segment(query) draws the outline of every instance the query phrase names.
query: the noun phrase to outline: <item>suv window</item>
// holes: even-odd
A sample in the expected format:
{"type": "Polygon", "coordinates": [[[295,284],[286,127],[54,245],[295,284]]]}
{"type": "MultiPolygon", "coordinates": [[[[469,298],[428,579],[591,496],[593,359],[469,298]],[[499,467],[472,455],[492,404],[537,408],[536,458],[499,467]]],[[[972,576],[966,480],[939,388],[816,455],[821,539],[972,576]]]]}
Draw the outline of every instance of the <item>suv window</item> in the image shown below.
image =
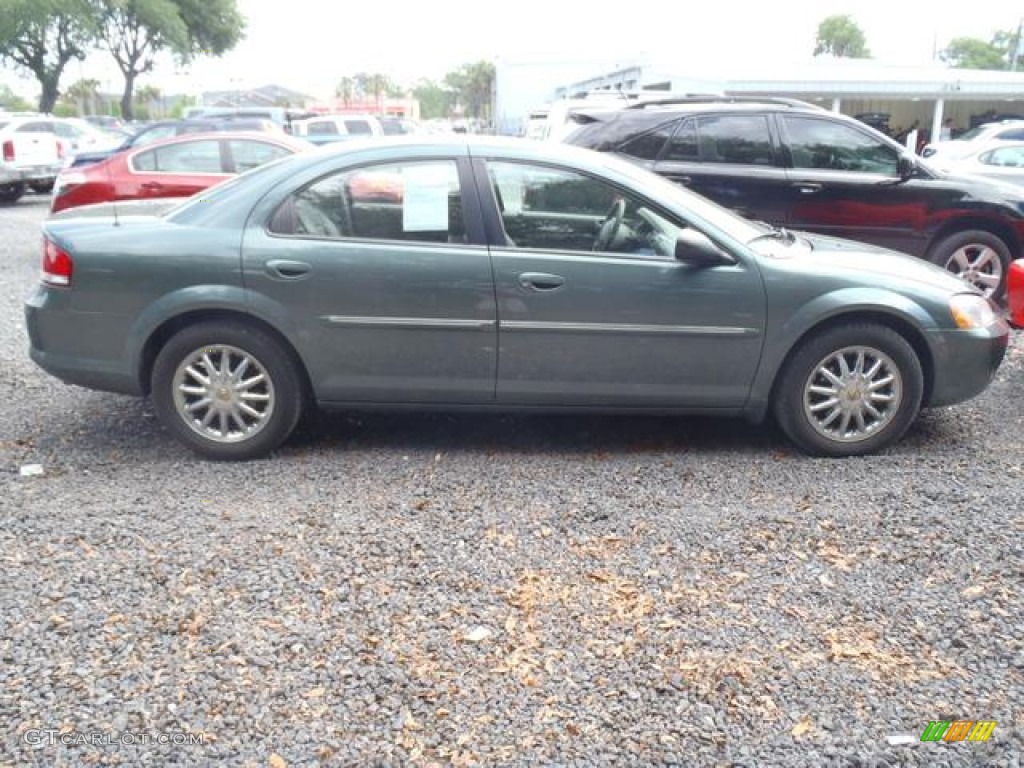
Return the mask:
{"type": "Polygon", "coordinates": [[[665,159],[672,161],[699,161],[699,155],[696,125],[695,120],[689,119],[680,123],[676,132],[672,138],[665,159]]]}
{"type": "Polygon", "coordinates": [[[1015,141],[1024,140],[1024,127],[1020,126],[1010,128],[1000,131],[995,137],[1001,140],[1013,140],[1015,141]]]}
{"type": "Polygon", "coordinates": [[[307,124],[307,135],[339,135],[338,129],[334,122],[329,120],[311,122],[307,124]]]}
{"type": "Polygon", "coordinates": [[[894,176],[898,173],[898,153],[894,148],[847,124],[827,119],[790,115],[782,115],[794,168],[805,169],[839,170],[882,174],[894,176]]]}
{"type": "Polygon", "coordinates": [[[635,158],[647,160],[656,160],[661,153],[675,126],[675,122],[662,125],[623,144],[618,148],[620,152],[635,158]]]}
{"type": "Polygon", "coordinates": [[[733,115],[716,115],[697,117],[698,146],[701,162],[712,163],[774,165],[774,160],[770,131],[767,116],[761,115],[737,114],[733,115]]]}
{"type": "Polygon", "coordinates": [[[450,160],[432,160],[361,167],[327,176],[291,196],[275,213],[270,224],[270,231],[278,234],[332,238],[352,238],[396,241],[466,243],[467,239],[462,213],[461,191],[456,164],[450,160]]]}
{"type": "Polygon", "coordinates": [[[348,133],[352,135],[372,135],[372,130],[368,121],[364,120],[356,120],[348,119],[343,122],[348,133]]]}

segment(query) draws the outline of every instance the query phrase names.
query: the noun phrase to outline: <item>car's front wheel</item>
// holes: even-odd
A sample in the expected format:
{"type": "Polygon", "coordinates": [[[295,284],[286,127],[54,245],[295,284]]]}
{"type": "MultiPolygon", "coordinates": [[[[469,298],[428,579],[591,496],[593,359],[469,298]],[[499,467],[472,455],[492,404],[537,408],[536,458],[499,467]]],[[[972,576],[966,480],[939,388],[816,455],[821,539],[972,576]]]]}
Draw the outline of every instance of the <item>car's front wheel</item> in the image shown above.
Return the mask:
{"type": "Polygon", "coordinates": [[[53,191],[54,181],[50,180],[51,181],[39,182],[30,184],[30,188],[35,192],[39,194],[47,194],[53,191]]]}
{"type": "Polygon", "coordinates": [[[1005,275],[1011,259],[1009,248],[1000,238],[990,232],[979,230],[967,230],[947,237],[937,243],[929,255],[929,260],[957,275],[980,290],[986,297],[996,300],[1001,299],[1005,290],[1005,275]]]}
{"type": "Polygon", "coordinates": [[[210,322],[190,326],[173,336],[157,354],[152,373],[152,396],[156,412],[164,425],[181,441],[207,458],[222,460],[244,460],[265,456],[286,440],[296,426],[303,410],[303,387],[295,363],[279,341],[260,329],[241,322],[210,322]]]}
{"type": "Polygon", "coordinates": [[[806,340],[788,361],[778,381],[773,407],[777,421],[787,435],[799,448],[812,455],[833,457],[869,454],[889,446],[902,436],[918,414],[924,391],[922,367],[914,349],[899,333],[885,326],[858,323],[824,330],[806,340]]]}

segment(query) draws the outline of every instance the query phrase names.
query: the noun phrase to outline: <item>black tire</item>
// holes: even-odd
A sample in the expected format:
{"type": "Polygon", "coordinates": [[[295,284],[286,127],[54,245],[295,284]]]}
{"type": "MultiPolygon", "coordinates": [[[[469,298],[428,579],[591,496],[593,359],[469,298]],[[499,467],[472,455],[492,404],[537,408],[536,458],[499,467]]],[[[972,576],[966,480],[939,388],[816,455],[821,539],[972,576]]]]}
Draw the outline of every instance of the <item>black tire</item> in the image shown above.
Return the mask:
{"type": "Polygon", "coordinates": [[[47,194],[53,191],[54,181],[50,181],[30,184],[30,188],[35,192],[39,194],[47,194]]]}
{"type": "Polygon", "coordinates": [[[200,322],[179,332],[166,343],[157,356],[152,373],[152,398],[157,415],[166,428],[179,440],[206,458],[217,460],[246,460],[266,456],[289,437],[301,417],[304,406],[302,378],[292,357],[279,341],[260,329],[240,321],[200,322]],[[265,378],[253,386],[243,375],[224,375],[219,368],[226,358],[228,371],[244,359],[248,360],[244,373],[263,373],[265,378]],[[264,416],[247,427],[239,406],[262,412],[264,416]],[[204,386],[185,366],[191,360],[191,370],[208,373],[207,392],[195,392],[204,386]],[[214,369],[196,359],[205,352],[214,369]],[[239,417],[235,420],[221,413],[232,408],[239,417]],[[214,414],[207,425],[198,422],[210,411],[214,414]],[[185,417],[186,405],[194,408],[192,417],[185,417]],[[211,426],[213,421],[222,426],[220,431],[211,426]],[[181,389],[178,384],[189,385],[189,391],[181,389]],[[218,377],[223,377],[222,386],[218,387],[218,377]]]}
{"type": "Polygon", "coordinates": [[[867,323],[855,323],[826,329],[806,339],[787,362],[776,383],[773,409],[777,421],[790,440],[803,451],[811,455],[835,457],[869,454],[886,448],[901,438],[919,413],[924,389],[924,378],[920,362],[912,346],[897,332],[888,327],[867,323]],[[858,350],[865,354],[860,371],[870,373],[877,362],[881,368],[870,378],[856,375],[858,350]],[[854,370],[845,379],[839,368],[841,356],[854,370]],[[847,382],[843,387],[826,376],[824,369],[847,382]],[[836,430],[835,424],[843,425],[845,419],[852,421],[852,429],[836,430]],[[874,415],[861,405],[868,399],[874,415]],[[835,397],[826,393],[831,386],[836,388],[835,397]],[[854,413],[858,409],[864,422],[858,422],[854,413]],[[887,374],[893,374],[893,382],[886,384],[887,374]],[[893,402],[885,402],[884,397],[894,397],[893,402]],[[839,420],[826,425],[830,417],[839,420]]]}
{"type": "Polygon", "coordinates": [[[26,185],[20,181],[15,183],[5,184],[0,185],[0,204],[12,204],[17,202],[26,192],[26,185]]]}
{"type": "Polygon", "coordinates": [[[968,230],[948,236],[935,244],[928,256],[931,262],[963,278],[980,289],[986,296],[1000,302],[1005,295],[1007,271],[1011,260],[1010,250],[1004,241],[992,233],[981,230],[968,230]],[[996,261],[991,258],[992,251],[999,257],[996,261]]]}

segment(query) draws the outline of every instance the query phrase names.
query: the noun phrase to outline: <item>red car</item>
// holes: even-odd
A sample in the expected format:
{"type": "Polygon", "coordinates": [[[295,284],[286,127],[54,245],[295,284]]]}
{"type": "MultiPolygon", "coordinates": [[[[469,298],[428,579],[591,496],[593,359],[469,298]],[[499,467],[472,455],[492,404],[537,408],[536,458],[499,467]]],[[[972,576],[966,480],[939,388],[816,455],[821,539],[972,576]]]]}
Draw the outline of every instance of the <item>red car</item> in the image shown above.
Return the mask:
{"type": "Polygon", "coordinates": [[[173,197],[188,197],[235,175],[280,158],[312,148],[308,142],[287,135],[249,132],[219,132],[202,134],[186,134],[119,153],[92,165],[63,170],[57,177],[51,202],[51,213],[83,205],[113,201],[173,197]]]}
{"type": "Polygon", "coordinates": [[[1024,259],[1018,259],[1011,263],[1008,273],[1007,288],[1007,298],[1011,325],[1018,328],[1024,328],[1024,259]]]}

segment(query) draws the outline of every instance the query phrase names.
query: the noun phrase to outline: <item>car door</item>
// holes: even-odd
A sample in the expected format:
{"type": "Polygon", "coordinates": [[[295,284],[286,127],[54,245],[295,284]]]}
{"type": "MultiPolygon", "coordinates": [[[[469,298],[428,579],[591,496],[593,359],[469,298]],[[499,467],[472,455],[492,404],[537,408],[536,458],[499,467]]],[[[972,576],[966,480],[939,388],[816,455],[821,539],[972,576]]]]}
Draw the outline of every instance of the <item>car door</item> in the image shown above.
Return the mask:
{"type": "Polygon", "coordinates": [[[677,123],[674,132],[654,166],[656,172],[732,210],[745,218],[764,221],[776,225],[785,223],[786,215],[783,192],[788,180],[767,113],[738,113],[704,114],[684,118],[677,123]]]}
{"type": "Polygon", "coordinates": [[[319,400],[331,402],[385,401],[396,403],[490,403],[494,398],[496,363],[496,312],[491,267],[472,183],[467,185],[465,161],[453,156],[338,169],[292,192],[279,204],[268,225],[258,221],[247,227],[243,244],[245,285],[254,298],[254,311],[272,315],[279,327],[289,328],[307,364],[319,400]]]}
{"type": "Polygon", "coordinates": [[[672,258],[675,236],[661,244],[647,229],[652,213],[675,233],[686,228],[637,192],[570,168],[494,159],[476,161],[478,188],[493,191],[481,203],[493,224],[490,231],[498,309],[498,401],[503,404],[547,405],[737,407],[745,403],[763,343],[764,309],[763,287],[755,267],[743,261],[698,269],[672,258]]]}
{"type": "Polygon", "coordinates": [[[898,161],[901,150],[865,128],[828,116],[778,114],[781,132],[792,160],[786,197],[788,210],[787,225],[791,228],[851,239],[921,255],[926,248],[931,212],[952,207],[964,194],[953,184],[923,174],[904,181],[899,178],[898,161]]]}
{"type": "Polygon", "coordinates": [[[119,184],[125,198],[138,199],[191,196],[231,176],[225,161],[223,141],[213,138],[196,138],[153,147],[136,153],[128,159],[128,175],[119,184]]]}

